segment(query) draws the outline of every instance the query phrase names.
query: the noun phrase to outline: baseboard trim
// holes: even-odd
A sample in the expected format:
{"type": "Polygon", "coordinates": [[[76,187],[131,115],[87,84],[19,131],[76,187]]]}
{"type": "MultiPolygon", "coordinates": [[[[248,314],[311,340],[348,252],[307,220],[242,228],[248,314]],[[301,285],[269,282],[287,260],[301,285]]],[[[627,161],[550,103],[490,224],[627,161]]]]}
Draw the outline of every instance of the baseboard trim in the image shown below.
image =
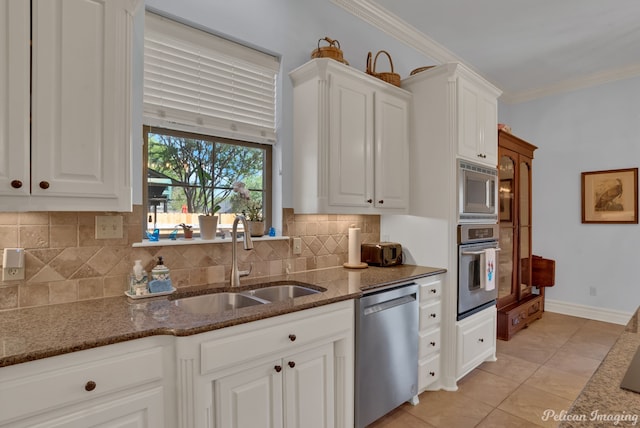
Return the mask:
{"type": "Polygon", "coordinates": [[[629,321],[633,313],[594,307],[559,301],[553,300],[546,298],[545,301],[545,311],[557,313],[600,321],[623,325],[626,325],[629,321]]]}

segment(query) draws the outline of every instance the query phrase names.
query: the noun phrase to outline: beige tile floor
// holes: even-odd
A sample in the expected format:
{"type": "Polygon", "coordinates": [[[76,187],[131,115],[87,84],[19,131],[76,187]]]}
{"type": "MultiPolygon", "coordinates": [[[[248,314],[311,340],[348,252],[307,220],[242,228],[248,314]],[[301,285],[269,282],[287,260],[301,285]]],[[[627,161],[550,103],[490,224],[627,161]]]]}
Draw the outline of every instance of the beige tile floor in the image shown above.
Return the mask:
{"type": "Polygon", "coordinates": [[[420,395],[420,402],[416,407],[406,403],[373,424],[368,428],[427,428],[440,427],[455,428],[472,427],[497,428],[557,426],[558,422],[542,420],[543,410],[568,411],[573,402],[623,330],[624,326],[553,313],[545,311],[543,318],[515,335],[510,341],[497,341],[497,362],[485,362],[458,382],[458,392],[428,391],[420,395]]]}

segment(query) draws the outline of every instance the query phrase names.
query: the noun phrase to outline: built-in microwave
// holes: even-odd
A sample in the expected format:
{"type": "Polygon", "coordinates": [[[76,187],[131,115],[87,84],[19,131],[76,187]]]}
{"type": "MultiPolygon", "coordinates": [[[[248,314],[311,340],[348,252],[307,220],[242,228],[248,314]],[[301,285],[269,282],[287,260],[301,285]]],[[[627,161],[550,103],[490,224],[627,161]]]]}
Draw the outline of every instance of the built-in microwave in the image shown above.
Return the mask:
{"type": "Polygon", "coordinates": [[[498,195],[498,169],[458,159],[458,223],[470,223],[477,222],[490,223],[497,222],[498,216],[498,209],[497,205],[498,195]]]}

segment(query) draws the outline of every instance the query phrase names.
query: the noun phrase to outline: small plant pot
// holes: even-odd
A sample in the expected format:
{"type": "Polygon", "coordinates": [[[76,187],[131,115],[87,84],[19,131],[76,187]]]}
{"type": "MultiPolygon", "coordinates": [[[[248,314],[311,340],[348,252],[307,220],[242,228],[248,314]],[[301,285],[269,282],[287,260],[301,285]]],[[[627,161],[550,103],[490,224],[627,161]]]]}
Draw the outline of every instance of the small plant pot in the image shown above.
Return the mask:
{"type": "Polygon", "coordinates": [[[191,229],[185,229],[183,230],[184,234],[184,239],[192,239],[193,237],[193,230],[191,229]]]}
{"type": "Polygon", "coordinates": [[[216,231],[217,230],[218,216],[212,216],[200,215],[198,217],[200,229],[200,235],[201,239],[206,240],[211,240],[215,239],[216,231]]]}
{"type": "Polygon", "coordinates": [[[260,237],[264,235],[265,231],[265,226],[264,222],[260,221],[248,221],[249,230],[250,236],[255,237],[260,237]]]}

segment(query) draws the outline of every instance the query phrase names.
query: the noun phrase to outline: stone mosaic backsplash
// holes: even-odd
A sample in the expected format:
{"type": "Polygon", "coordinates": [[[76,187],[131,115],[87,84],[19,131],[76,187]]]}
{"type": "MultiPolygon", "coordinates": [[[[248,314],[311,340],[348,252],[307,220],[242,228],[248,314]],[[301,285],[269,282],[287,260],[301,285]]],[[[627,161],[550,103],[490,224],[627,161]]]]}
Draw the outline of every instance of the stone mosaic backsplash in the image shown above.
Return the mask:
{"type": "MultiPolygon", "coordinates": [[[[25,280],[0,282],[0,310],[37,306],[122,295],[127,288],[127,278],[135,260],[140,259],[147,270],[151,271],[157,256],[163,256],[166,265],[170,268],[173,283],[177,288],[228,281],[231,262],[231,243],[171,246],[135,247],[131,244],[142,241],[142,206],[134,206],[133,213],[74,212],[0,213],[0,252],[6,247],[20,247],[25,249],[25,280]],[[95,219],[96,215],[123,215],[123,238],[95,240],[95,219]]],[[[353,224],[362,229],[362,242],[375,242],[380,238],[380,217],[376,215],[317,215],[295,214],[292,209],[283,209],[283,235],[302,238],[302,254],[292,255],[290,240],[254,241],[254,249],[250,251],[238,250],[239,268],[248,269],[248,263],[253,264],[251,277],[263,277],[341,265],[348,260],[348,227],[353,224]]]]}

